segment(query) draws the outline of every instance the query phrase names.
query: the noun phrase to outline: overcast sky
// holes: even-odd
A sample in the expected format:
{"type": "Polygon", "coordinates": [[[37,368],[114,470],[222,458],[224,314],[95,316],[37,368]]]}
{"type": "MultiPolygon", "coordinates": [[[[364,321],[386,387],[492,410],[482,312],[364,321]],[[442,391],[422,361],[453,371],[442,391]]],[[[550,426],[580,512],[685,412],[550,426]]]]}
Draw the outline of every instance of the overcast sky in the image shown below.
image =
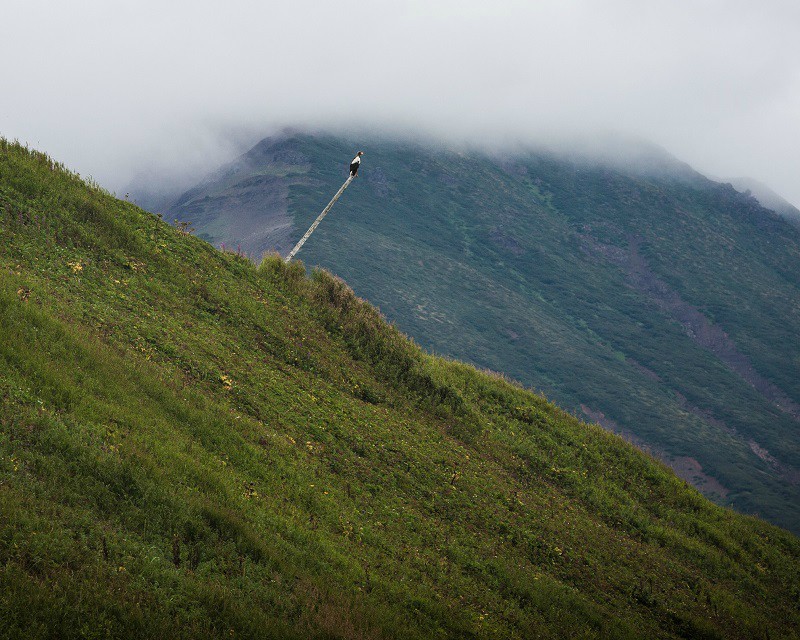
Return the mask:
{"type": "Polygon", "coordinates": [[[800,0],[627,0],[459,1],[345,0],[338,2],[280,1],[80,1],[0,0],[0,135],[25,141],[118,192],[138,173],[154,167],[166,174],[212,169],[250,142],[285,125],[327,127],[350,125],[423,132],[455,139],[536,140],[551,133],[618,132],[646,137],[705,173],[723,177],[749,176],[761,180],[800,207],[800,0]]]}

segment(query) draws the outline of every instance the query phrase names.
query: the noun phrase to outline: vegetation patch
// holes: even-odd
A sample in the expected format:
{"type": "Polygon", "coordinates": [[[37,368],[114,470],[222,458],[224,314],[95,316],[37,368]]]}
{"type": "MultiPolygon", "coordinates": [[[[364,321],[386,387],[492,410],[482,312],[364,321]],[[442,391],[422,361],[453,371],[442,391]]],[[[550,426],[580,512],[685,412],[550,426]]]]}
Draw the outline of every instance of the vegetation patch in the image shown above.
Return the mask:
{"type": "Polygon", "coordinates": [[[793,637],[800,623],[797,609],[800,544],[793,534],[710,503],[654,459],[504,378],[427,354],[338,280],[321,271],[307,279],[304,267],[268,258],[258,267],[236,253],[222,252],[84,181],[43,155],[2,140],[0,157],[0,638],[243,638],[566,638],[793,637]]]}

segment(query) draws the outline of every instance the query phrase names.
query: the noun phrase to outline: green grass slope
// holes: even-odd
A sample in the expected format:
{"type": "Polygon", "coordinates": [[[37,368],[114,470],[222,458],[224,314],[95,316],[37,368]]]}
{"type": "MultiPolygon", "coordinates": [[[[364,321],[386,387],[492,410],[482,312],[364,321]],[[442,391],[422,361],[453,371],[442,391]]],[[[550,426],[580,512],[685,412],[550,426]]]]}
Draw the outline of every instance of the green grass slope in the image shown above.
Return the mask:
{"type": "Polygon", "coordinates": [[[82,181],[42,155],[0,140],[0,638],[791,638],[800,626],[800,540],[784,530],[714,505],[660,464],[597,426],[584,424],[535,394],[462,364],[428,356],[342,283],[321,271],[306,279],[304,267],[267,258],[259,267],[236,255],[225,253],[82,181]]]}
{"type": "MultiPolygon", "coordinates": [[[[715,501],[800,531],[800,231],[729,186],[714,183],[673,160],[649,153],[625,167],[540,154],[510,154],[501,158],[377,139],[358,142],[367,150],[361,175],[298,256],[337,274],[425,348],[507,374],[542,391],[560,405],[645,443],[715,501]]],[[[199,232],[257,255],[263,246],[281,246],[287,216],[294,221],[293,239],[297,240],[343,181],[353,142],[329,136],[293,135],[264,141],[182,198],[169,216],[192,221],[199,232]],[[286,194],[277,214],[267,195],[286,194]]]]}

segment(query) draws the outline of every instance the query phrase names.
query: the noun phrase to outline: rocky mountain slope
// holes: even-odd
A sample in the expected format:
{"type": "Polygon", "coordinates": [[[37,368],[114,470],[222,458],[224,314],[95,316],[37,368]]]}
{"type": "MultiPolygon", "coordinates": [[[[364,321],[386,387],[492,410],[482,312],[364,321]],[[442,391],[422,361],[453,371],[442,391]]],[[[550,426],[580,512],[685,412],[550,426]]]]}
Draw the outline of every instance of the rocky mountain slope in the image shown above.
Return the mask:
{"type": "Polygon", "coordinates": [[[800,224],[800,210],[765,184],[751,178],[740,177],[728,180],[739,191],[752,194],[758,200],[760,204],[769,209],[773,210],[796,224],[800,224]]]}
{"type": "Polygon", "coordinates": [[[730,186],[712,182],[664,153],[651,149],[607,155],[604,159],[566,158],[546,153],[511,153],[496,157],[475,151],[454,151],[387,140],[357,140],[294,134],[265,141],[179,198],[167,215],[191,221],[201,236],[258,257],[265,250],[288,251],[340,185],[354,148],[365,148],[363,173],[299,255],[305,262],[334,271],[426,348],[507,374],[539,390],[571,410],[649,449],[714,500],[800,531],[800,230],[730,186]]]}

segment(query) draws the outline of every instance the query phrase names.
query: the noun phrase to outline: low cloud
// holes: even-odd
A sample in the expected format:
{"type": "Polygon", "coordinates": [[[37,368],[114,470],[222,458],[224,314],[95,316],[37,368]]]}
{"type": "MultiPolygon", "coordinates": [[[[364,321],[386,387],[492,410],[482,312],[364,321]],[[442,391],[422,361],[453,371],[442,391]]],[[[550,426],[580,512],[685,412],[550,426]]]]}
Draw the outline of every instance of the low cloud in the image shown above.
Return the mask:
{"type": "Polygon", "coordinates": [[[176,180],[216,167],[257,139],[287,125],[323,128],[351,128],[434,136],[454,141],[535,142],[547,137],[614,131],[649,139],[700,170],[719,176],[753,176],[800,204],[800,37],[800,4],[794,1],[670,0],[643,3],[631,0],[516,2],[386,2],[379,0],[356,3],[282,2],[60,3],[7,0],[0,51],[4,64],[0,76],[0,134],[30,142],[117,191],[142,172],[176,180]]]}

